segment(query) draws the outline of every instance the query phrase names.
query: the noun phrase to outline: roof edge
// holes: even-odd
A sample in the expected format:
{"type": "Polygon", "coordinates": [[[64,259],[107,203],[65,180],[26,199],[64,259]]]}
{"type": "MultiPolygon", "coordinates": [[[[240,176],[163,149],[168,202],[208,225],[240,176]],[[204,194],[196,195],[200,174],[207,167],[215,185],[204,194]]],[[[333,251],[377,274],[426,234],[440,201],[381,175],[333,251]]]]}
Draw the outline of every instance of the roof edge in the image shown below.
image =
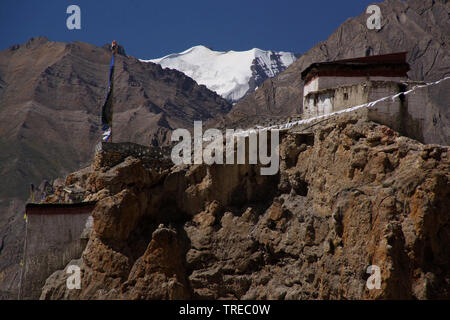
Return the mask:
{"type": "Polygon", "coordinates": [[[406,60],[407,55],[407,51],[393,53],[380,55],[353,58],[331,61],[320,62],[316,62],[311,64],[305,69],[301,73],[302,80],[307,79],[310,72],[315,68],[323,68],[329,66],[350,67],[378,66],[387,65],[398,67],[407,67],[408,71],[410,70],[409,65],[406,60]]]}

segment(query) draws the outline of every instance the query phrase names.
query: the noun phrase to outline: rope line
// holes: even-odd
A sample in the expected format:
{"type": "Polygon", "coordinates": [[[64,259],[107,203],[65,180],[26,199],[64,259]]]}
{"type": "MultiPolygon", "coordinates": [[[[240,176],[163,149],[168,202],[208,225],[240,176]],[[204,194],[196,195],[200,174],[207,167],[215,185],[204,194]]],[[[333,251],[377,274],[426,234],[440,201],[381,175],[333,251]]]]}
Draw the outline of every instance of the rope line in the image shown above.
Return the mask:
{"type": "Polygon", "coordinates": [[[315,120],[332,117],[333,116],[339,114],[351,112],[365,107],[370,108],[381,102],[391,99],[392,101],[396,98],[402,95],[407,95],[413,92],[417,89],[419,89],[431,86],[438,84],[443,81],[450,79],[450,75],[439,80],[432,82],[426,83],[422,85],[417,85],[413,86],[410,90],[381,98],[380,99],[363,104],[347,108],[341,110],[318,116],[313,117],[306,119],[299,120],[282,124],[274,125],[266,127],[262,127],[240,131],[236,132],[235,135],[242,135],[247,136],[251,132],[267,130],[273,130],[290,129],[291,127],[309,123],[315,120]]]}

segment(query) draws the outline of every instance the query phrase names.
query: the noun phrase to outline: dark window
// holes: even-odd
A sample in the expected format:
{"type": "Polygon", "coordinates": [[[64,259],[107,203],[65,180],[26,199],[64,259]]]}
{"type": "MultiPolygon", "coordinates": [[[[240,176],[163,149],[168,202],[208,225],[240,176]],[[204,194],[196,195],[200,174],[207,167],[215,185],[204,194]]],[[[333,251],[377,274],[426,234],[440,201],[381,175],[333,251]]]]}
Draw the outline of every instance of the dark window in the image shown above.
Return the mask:
{"type": "Polygon", "coordinates": [[[343,96],[344,101],[345,100],[348,100],[348,94],[346,91],[343,96]]]}

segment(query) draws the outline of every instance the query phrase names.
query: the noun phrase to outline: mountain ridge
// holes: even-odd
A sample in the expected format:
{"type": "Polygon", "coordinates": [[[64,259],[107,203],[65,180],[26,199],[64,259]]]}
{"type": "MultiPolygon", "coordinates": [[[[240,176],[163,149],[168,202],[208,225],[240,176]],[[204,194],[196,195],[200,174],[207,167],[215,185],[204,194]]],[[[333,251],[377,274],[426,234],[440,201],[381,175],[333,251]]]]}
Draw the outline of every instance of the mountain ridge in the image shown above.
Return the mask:
{"type": "Polygon", "coordinates": [[[295,61],[296,55],[292,53],[282,51],[264,50],[256,48],[245,51],[236,51],[232,50],[224,51],[215,51],[203,45],[197,45],[179,53],[172,53],[160,58],[147,60],[141,59],[144,62],[150,62],[159,64],[165,68],[169,68],[178,70],[184,73],[199,83],[206,86],[220,95],[234,104],[248,94],[254,91],[264,80],[275,76],[284,70],[295,61]]]}
{"type": "MultiPolygon", "coordinates": [[[[1,144],[10,144],[5,153],[15,148],[38,151],[43,151],[42,157],[50,162],[56,155],[51,158],[44,156],[47,151],[44,145],[52,145],[53,149],[58,149],[66,138],[71,139],[71,144],[64,146],[72,148],[69,166],[72,170],[86,162],[92,153],[94,144],[100,139],[99,124],[100,107],[105,95],[110,54],[107,50],[81,42],[65,43],[48,41],[44,36],[31,40],[20,46],[14,46],[1,52],[0,77],[6,85],[1,87],[0,94],[1,144]],[[35,136],[32,132],[42,132],[41,136],[35,136]],[[74,134],[82,135],[75,139],[74,134]],[[33,148],[28,142],[38,148],[33,148]]],[[[218,113],[225,113],[231,108],[227,102],[204,87],[200,86],[182,73],[175,70],[163,70],[159,65],[142,63],[135,58],[124,55],[118,55],[116,61],[114,127],[116,141],[130,141],[148,145],[157,145],[169,142],[167,132],[174,128],[192,126],[193,120],[213,118],[218,113]],[[139,117],[147,119],[149,123],[135,124],[139,117]]],[[[67,151],[61,150],[56,154],[67,155],[67,151]]],[[[0,160],[7,159],[6,154],[0,160]]]]}

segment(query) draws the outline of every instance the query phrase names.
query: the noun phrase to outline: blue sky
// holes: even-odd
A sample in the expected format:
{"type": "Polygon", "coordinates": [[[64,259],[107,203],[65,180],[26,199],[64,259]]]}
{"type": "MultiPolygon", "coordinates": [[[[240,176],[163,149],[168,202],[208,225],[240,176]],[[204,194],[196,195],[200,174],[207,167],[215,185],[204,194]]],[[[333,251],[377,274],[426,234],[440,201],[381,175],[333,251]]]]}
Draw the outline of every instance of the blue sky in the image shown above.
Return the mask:
{"type": "Polygon", "coordinates": [[[30,1],[18,0],[0,0],[0,51],[14,44],[22,44],[32,37],[43,35],[54,41],[82,41],[101,46],[115,39],[125,47],[127,53],[139,58],[156,58],[170,53],[182,51],[192,46],[202,44],[221,51],[232,50],[247,50],[253,48],[268,49],[303,53],[318,42],[326,39],[347,18],[356,16],[363,12],[372,1],[364,0],[308,0],[258,0],[190,0],[174,1],[114,0],[52,0],[30,1]],[[66,26],[67,6],[75,4],[81,8],[81,30],[68,30],[66,26]]]}

